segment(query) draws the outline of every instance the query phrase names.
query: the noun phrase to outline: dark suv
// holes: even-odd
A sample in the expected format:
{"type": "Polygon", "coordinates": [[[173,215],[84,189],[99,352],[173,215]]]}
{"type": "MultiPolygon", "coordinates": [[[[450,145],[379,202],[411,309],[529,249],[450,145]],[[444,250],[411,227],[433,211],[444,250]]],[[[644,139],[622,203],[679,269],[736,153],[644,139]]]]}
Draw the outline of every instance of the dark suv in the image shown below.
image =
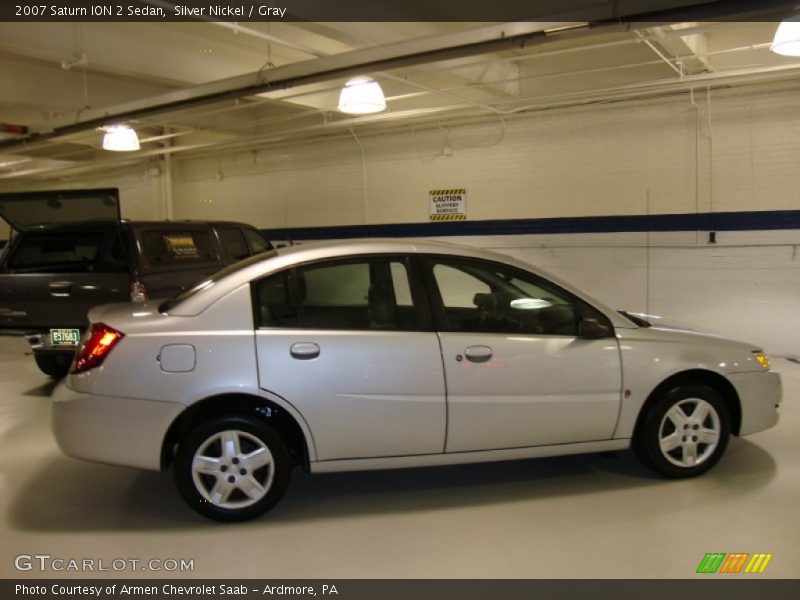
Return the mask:
{"type": "Polygon", "coordinates": [[[88,309],[101,304],[169,297],[227,265],[252,255],[273,249],[271,243],[254,227],[240,223],[183,221],[133,222],[120,220],[118,189],[43,192],[0,195],[0,215],[17,231],[0,256],[0,335],[24,335],[30,344],[37,364],[43,372],[57,379],[67,373],[86,324],[88,309]]]}

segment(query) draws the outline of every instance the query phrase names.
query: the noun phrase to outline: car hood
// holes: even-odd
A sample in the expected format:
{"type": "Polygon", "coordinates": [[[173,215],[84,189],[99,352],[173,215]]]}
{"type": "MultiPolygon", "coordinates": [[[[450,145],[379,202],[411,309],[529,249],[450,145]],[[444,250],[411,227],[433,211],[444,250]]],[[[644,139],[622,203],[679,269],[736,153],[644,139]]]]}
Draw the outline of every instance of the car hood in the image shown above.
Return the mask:
{"type": "Polygon", "coordinates": [[[667,317],[629,313],[650,323],[650,327],[641,327],[637,330],[638,334],[634,337],[655,339],[662,341],[677,342],[696,345],[708,345],[724,347],[729,349],[744,350],[748,352],[763,351],[759,345],[729,337],[694,325],[667,317]]]}

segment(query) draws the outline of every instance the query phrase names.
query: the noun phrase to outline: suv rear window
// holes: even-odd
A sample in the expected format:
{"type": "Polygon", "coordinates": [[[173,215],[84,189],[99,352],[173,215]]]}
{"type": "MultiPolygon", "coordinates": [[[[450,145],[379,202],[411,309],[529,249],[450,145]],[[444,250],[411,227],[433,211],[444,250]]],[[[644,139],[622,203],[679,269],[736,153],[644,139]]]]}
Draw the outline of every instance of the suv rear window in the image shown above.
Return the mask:
{"type": "Polygon", "coordinates": [[[76,272],[89,271],[95,260],[104,237],[101,232],[63,232],[65,233],[25,234],[9,260],[9,268],[13,270],[27,269],[38,270],[49,268],[61,269],[66,268],[76,272]]]}
{"type": "Polygon", "coordinates": [[[240,260],[247,257],[251,254],[241,231],[236,228],[222,228],[218,227],[217,230],[223,247],[228,256],[235,261],[240,260]]]}
{"type": "Polygon", "coordinates": [[[149,230],[142,233],[145,257],[152,266],[215,262],[219,260],[209,231],[175,230],[149,230]]]}
{"type": "Polygon", "coordinates": [[[244,234],[248,241],[252,250],[253,254],[257,254],[268,251],[273,249],[272,244],[258,231],[250,229],[244,229],[244,234]]]}

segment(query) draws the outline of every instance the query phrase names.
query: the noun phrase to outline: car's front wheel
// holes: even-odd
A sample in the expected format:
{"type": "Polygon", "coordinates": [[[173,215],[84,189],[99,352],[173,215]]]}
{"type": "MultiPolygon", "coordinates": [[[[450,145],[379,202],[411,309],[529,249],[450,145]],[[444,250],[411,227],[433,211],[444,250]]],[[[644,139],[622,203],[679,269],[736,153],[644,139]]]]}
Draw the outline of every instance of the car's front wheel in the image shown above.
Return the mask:
{"type": "Polygon", "coordinates": [[[174,466],[176,483],[181,494],[190,506],[204,516],[221,521],[240,521],[257,517],[272,508],[282,497],[288,486],[291,470],[291,461],[286,445],[280,435],[269,425],[257,419],[236,416],[216,418],[202,424],[189,433],[179,446],[174,466]]]}
{"type": "Polygon", "coordinates": [[[664,476],[672,478],[684,478],[698,476],[712,468],[719,460],[726,449],[730,432],[730,417],[724,402],[715,390],[705,385],[689,384],[678,386],[657,397],[642,416],[633,441],[634,449],[643,462],[664,476]]]}

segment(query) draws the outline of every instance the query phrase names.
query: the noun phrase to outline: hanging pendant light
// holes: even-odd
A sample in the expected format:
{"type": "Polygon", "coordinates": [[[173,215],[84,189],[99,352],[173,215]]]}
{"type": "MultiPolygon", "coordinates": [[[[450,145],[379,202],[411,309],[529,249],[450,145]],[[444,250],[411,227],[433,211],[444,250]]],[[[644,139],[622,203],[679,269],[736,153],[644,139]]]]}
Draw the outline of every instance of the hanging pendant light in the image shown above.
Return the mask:
{"type": "Polygon", "coordinates": [[[338,110],[344,113],[351,114],[370,114],[380,112],[386,109],[386,101],[382,90],[379,84],[370,78],[364,77],[359,77],[348,80],[341,92],[338,106],[338,110]]]}
{"type": "Polygon", "coordinates": [[[770,50],[774,53],[786,56],[800,56],[800,15],[796,15],[781,22],[776,31],[770,50]]]}
{"type": "Polygon", "coordinates": [[[136,131],[132,128],[126,125],[113,125],[105,128],[105,132],[102,146],[104,150],[123,152],[140,150],[140,145],[136,131]]]}

